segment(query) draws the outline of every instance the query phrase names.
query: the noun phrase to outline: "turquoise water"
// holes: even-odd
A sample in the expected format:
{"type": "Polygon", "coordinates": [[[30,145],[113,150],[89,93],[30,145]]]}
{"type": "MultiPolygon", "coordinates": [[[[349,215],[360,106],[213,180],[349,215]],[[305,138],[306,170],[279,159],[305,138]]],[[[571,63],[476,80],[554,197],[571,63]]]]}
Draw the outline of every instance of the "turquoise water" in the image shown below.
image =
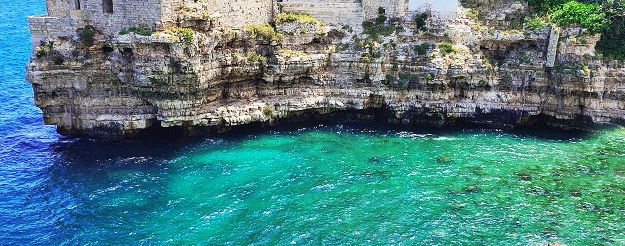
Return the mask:
{"type": "Polygon", "coordinates": [[[130,141],[114,145],[85,141],[58,146],[59,159],[49,170],[49,178],[32,184],[48,194],[28,205],[37,206],[40,201],[58,214],[48,240],[59,243],[174,244],[333,244],[506,245],[542,245],[552,241],[574,245],[623,245],[625,226],[625,130],[608,130],[587,136],[546,133],[540,136],[491,130],[468,130],[433,133],[340,126],[305,128],[292,131],[285,130],[217,139],[150,144],[130,141]]]}
{"type": "Polygon", "coordinates": [[[302,127],[201,139],[183,139],[165,136],[111,143],[65,138],[56,134],[52,126],[43,126],[41,112],[34,106],[31,87],[23,78],[31,50],[26,16],[45,13],[45,0],[3,0],[0,6],[0,191],[0,245],[97,245],[120,244],[170,245],[195,244],[205,245],[340,244],[471,245],[544,245],[549,242],[560,242],[572,245],[625,245],[625,130],[613,129],[582,135],[543,131],[521,132],[469,129],[455,131],[399,130],[350,125],[302,127]]]}

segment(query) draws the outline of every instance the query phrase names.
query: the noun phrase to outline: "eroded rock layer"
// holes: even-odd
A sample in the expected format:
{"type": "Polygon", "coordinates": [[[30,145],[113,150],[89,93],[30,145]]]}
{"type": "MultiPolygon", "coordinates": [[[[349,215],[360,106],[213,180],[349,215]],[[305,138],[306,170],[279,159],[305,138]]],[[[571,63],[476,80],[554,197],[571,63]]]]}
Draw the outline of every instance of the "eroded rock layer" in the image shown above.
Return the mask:
{"type": "Polygon", "coordinates": [[[407,125],[418,124],[442,126],[459,122],[473,122],[495,126],[514,127],[541,123],[565,129],[591,127],[599,123],[625,123],[625,70],[619,62],[599,59],[594,53],[594,44],[599,37],[589,35],[583,44],[569,41],[575,30],[563,30],[560,35],[557,64],[553,69],[545,66],[550,29],[532,32],[507,29],[505,22],[498,29],[481,26],[469,18],[459,18],[436,30],[433,22],[430,31],[421,31],[410,21],[384,24],[399,29],[372,42],[371,37],[346,28],[287,24],[276,27],[284,36],[281,42],[258,39],[244,31],[225,31],[203,27],[195,29],[193,41],[188,43],[132,33],[113,37],[96,33],[94,45],[85,45],[78,36],[67,38],[50,37],[44,45],[48,52],[36,53],[28,66],[29,80],[33,85],[36,103],[43,111],[45,123],[55,125],[60,133],[68,135],[113,138],[132,136],[151,126],[173,127],[178,126],[188,129],[226,130],[232,127],[257,122],[268,125],[285,120],[295,120],[305,114],[325,114],[344,111],[359,112],[365,115],[379,114],[390,123],[407,125]],[[454,45],[445,48],[446,41],[454,45]]]}

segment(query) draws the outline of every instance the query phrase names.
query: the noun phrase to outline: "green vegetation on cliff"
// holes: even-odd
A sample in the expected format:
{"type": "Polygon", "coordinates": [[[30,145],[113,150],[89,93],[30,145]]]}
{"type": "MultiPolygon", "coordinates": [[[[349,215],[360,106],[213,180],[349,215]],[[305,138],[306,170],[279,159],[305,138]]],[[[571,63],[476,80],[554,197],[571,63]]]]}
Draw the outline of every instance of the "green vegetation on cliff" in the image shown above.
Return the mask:
{"type": "Polygon", "coordinates": [[[95,30],[93,26],[89,25],[88,25],[83,28],[79,28],[77,31],[79,35],[81,41],[85,46],[89,46],[88,47],[93,45],[95,40],[95,30]]]}
{"type": "Polygon", "coordinates": [[[194,39],[194,34],[195,34],[193,30],[189,28],[172,28],[165,30],[163,33],[179,37],[181,41],[182,41],[186,44],[192,44],[194,39]]]}
{"type": "Polygon", "coordinates": [[[276,24],[287,23],[292,23],[297,22],[301,24],[316,24],[320,22],[315,18],[308,14],[283,13],[275,17],[275,20],[276,24]]]}
{"type": "Polygon", "coordinates": [[[267,64],[267,58],[259,54],[255,51],[252,51],[246,54],[245,60],[249,62],[255,62],[259,63],[264,66],[267,64]]]}
{"type": "Polygon", "coordinates": [[[388,17],[386,16],[383,8],[378,8],[378,16],[375,20],[375,22],[367,21],[363,22],[363,34],[366,34],[366,41],[371,41],[379,43],[383,42],[381,37],[389,36],[396,31],[400,32],[404,30],[401,26],[387,25],[385,24],[388,17]]]}
{"type": "Polygon", "coordinates": [[[255,25],[247,27],[246,29],[250,34],[253,38],[258,39],[265,42],[281,42],[283,38],[282,34],[278,33],[273,26],[268,23],[261,25],[255,25]]]}
{"type": "Polygon", "coordinates": [[[584,28],[591,34],[601,33],[602,37],[597,44],[596,51],[611,59],[625,60],[625,0],[591,0],[587,1],[563,0],[527,0],[528,4],[532,9],[534,13],[534,18],[526,18],[526,28],[538,30],[549,24],[553,24],[564,27],[571,27],[578,26],[584,28]]]}
{"type": "Polygon", "coordinates": [[[625,61],[625,0],[601,0],[600,4],[606,15],[606,17],[610,22],[609,26],[602,32],[602,36],[598,43],[597,42],[596,50],[607,58],[625,61]]]}
{"type": "Polygon", "coordinates": [[[130,27],[132,28],[125,29],[119,32],[119,35],[123,35],[131,33],[133,33],[144,36],[148,36],[152,35],[153,31],[148,29],[144,29],[139,27],[130,27]]]}
{"type": "Polygon", "coordinates": [[[568,27],[571,26],[579,26],[587,29],[592,33],[598,33],[604,30],[609,22],[604,14],[598,4],[584,3],[571,1],[560,6],[556,7],[551,15],[552,22],[560,26],[568,27]]]}
{"type": "Polygon", "coordinates": [[[595,3],[587,3],[574,1],[550,0],[545,1],[539,0],[528,0],[528,4],[534,11],[534,18],[526,18],[526,27],[535,30],[540,30],[545,24],[553,24],[564,27],[573,27],[577,26],[585,28],[592,34],[603,32],[609,23],[605,13],[599,5],[595,3]]]}

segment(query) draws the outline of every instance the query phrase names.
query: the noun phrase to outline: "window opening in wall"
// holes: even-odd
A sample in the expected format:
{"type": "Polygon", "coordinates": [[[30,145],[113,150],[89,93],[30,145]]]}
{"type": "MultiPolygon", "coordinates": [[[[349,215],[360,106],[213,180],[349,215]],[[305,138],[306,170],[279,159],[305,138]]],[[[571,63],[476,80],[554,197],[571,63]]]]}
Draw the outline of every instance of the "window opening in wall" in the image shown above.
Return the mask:
{"type": "Polygon", "coordinates": [[[81,8],[80,4],[80,0],[74,0],[74,9],[76,10],[80,10],[81,8]]]}
{"type": "Polygon", "coordinates": [[[102,5],[104,14],[105,13],[113,13],[113,4],[112,0],[102,0],[102,5]]]}

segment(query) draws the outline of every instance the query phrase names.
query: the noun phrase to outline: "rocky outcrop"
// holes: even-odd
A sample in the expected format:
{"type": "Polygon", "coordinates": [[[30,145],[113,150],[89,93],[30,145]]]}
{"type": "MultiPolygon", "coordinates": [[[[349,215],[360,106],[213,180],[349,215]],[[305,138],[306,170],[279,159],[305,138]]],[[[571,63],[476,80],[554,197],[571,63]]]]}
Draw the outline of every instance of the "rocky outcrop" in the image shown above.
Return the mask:
{"type": "MultiPolygon", "coordinates": [[[[405,23],[404,31],[381,36],[379,42],[367,42],[366,36],[345,30],[327,29],[314,33],[286,33],[283,42],[270,43],[255,39],[245,32],[211,30],[194,33],[193,41],[189,43],[130,34],[113,37],[96,34],[96,42],[88,47],[78,38],[49,38],[42,48],[49,52],[37,52],[28,66],[28,79],[33,85],[36,104],[42,109],[45,123],[55,125],[61,134],[105,138],[118,138],[132,136],[151,126],[178,127],[191,130],[224,131],[236,126],[257,122],[268,125],[312,114],[340,116],[340,112],[359,113],[364,118],[379,117],[391,123],[409,125],[425,124],[439,126],[469,122],[501,127],[510,127],[539,124],[568,129],[587,128],[599,123],[625,123],[625,68],[618,62],[605,61],[590,53],[578,53],[592,51],[593,40],[584,44],[567,43],[567,32],[562,32],[561,42],[558,66],[551,69],[544,67],[549,30],[531,32],[479,27],[469,19],[460,19],[440,34],[411,30],[410,23],[405,23]],[[442,41],[456,41],[450,48],[439,45],[442,41]]],[[[298,30],[292,26],[281,29],[298,30]]]]}

